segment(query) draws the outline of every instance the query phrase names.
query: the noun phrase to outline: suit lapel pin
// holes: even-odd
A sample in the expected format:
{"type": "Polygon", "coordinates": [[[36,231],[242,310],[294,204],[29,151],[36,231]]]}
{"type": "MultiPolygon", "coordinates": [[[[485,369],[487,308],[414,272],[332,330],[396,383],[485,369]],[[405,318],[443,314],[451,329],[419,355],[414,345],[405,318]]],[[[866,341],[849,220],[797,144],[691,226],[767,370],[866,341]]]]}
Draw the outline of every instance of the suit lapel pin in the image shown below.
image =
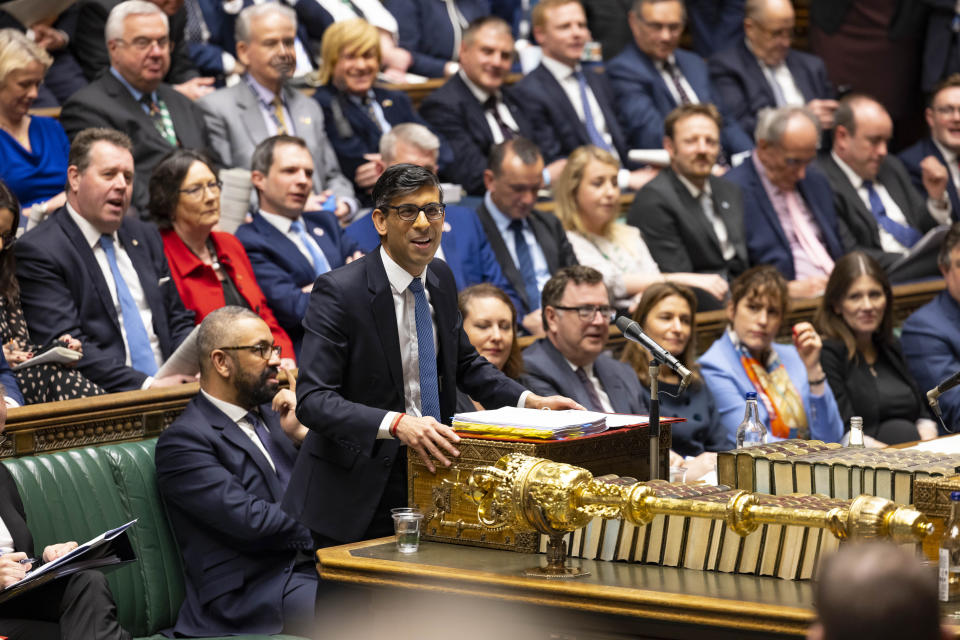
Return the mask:
{"type": "Polygon", "coordinates": [[[138,240],[134,238],[133,240],[132,238],[132,245],[136,247],[137,246],[139,245],[138,240]]]}
{"type": "Polygon", "coordinates": [[[393,105],[393,101],[389,98],[384,100],[381,104],[382,104],[382,107],[387,108],[393,105]]]}
{"type": "Polygon", "coordinates": [[[310,125],[311,123],[311,119],[309,116],[305,116],[300,118],[301,123],[305,125],[310,125]]]}
{"type": "Polygon", "coordinates": [[[450,224],[450,223],[445,221],[443,225],[443,232],[451,232],[452,228],[450,224]]]}
{"type": "Polygon", "coordinates": [[[319,227],[315,227],[313,231],[315,235],[319,236],[323,236],[324,235],[324,231],[323,229],[319,227]]]}
{"type": "Polygon", "coordinates": [[[726,201],[721,201],[721,207],[724,209],[729,209],[730,204],[726,201]]]}

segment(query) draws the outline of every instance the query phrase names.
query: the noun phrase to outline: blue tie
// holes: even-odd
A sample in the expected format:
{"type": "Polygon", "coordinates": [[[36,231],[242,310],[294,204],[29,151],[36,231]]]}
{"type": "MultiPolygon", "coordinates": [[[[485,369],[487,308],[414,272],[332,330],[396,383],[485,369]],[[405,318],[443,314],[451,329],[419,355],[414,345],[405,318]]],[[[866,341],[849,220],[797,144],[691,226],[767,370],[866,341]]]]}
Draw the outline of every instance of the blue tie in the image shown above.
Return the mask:
{"type": "Polygon", "coordinates": [[[288,484],[292,471],[290,466],[286,457],[273,440],[269,432],[255,411],[251,411],[246,414],[246,419],[254,428],[256,434],[266,450],[272,462],[281,485],[286,488],[288,484]]]}
{"type": "Polygon", "coordinates": [[[920,240],[922,236],[920,232],[908,226],[905,226],[893,220],[887,216],[884,205],[870,180],[863,180],[863,186],[867,191],[871,212],[879,225],[905,247],[910,248],[920,240]]]}
{"type": "Polygon", "coordinates": [[[144,325],[137,306],[123,277],[120,272],[116,258],[113,238],[109,235],[102,235],[99,242],[107,258],[115,284],[117,297],[120,303],[123,324],[132,366],[136,370],[151,376],[157,372],[157,364],[147,331],[144,325]]]}
{"type": "Polygon", "coordinates": [[[315,275],[318,276],[331,270],[329,263],[323,252],[317,246],[308,236],[299,220],[294,220],[290,226],[290,230],[298,235],[301,241],[311,256],[314,265],[315,275]]]}
{"type": "Polygon", "coordinates": [[[414,277],[408,288],[414,294],[415,302],[415,315],[418,345],[419,373],[420,382],[421,412],[423,416],[432,416],[439,422],[441,421],[440,412],[437,362],[434,344],[432,319],[429,304],[426,298],[422,281],[419,277],[414,277]]]}
{"type": "Polygon", "coordinates": [[[540,308],[540,294],[529,246],[524,236],[522,220],[515,219],[510,222],[509,227],[513,233],[515,242],[515,248],[519,265],[519,269],[524,281],[526,291],[529,302],[529,312],[540,308]]]}
{"type": "Polygon", "coordinates": [[[581,101],[583,107],[584,123],[591,144],[608,151],[610,150],[609,146],[604,138],[596,126],[590,105],[588,97],[586,78],[583,72],[578,70],[574,72],[579,84],[581,101]]]}

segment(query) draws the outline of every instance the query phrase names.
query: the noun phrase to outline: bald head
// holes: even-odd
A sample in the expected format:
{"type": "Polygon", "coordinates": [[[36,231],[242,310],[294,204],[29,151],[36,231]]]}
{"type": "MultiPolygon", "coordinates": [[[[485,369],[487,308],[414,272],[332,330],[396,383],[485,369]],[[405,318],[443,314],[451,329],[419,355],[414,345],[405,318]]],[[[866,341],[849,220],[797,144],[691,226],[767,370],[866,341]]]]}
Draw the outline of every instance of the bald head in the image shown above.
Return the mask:
{"type": "Polygon", "coordinates": [[[746,37],[755,55],[768,66],[777,66],[785,60],[790,47],[795,25],[795,12],[790,0],[748,0],[745,6],[744,28],[746,37]]]}
{"type": "Polygon", "coordinates": [[[875,180],[880,165],[887,156],[887,144],[893,133],[893,125],[892,120],[885,108],[877,101],[865,95],[852,95],[846,97],[840,104],[835,115],[835,128],[833,150],[859,177],[865,180],[875,180]]]}

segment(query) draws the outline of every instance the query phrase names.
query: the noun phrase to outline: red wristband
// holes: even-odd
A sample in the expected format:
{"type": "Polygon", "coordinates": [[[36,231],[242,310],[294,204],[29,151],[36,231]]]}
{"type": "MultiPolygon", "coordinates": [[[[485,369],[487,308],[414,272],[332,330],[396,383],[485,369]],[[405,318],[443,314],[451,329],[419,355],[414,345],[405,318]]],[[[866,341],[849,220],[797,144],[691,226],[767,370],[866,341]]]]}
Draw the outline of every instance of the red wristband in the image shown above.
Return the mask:
{"type": "Polygon", "coordinates": [[[395,418],[388,431],[392,438],[396,438],[396,430],[400,420],[407,414],[403,413],[399,413],[395,418]]]}

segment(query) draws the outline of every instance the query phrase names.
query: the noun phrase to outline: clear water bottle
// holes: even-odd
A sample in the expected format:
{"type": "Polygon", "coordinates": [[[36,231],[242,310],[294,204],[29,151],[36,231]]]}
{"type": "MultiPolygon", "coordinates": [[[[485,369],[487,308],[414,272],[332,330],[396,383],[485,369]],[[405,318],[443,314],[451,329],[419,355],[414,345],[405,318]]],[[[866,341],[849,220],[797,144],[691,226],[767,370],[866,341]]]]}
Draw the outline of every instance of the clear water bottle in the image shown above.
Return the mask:
{"type": "Polygon", "coordinates": [[[864,448],[863,419],[859,416],[852,416],[850,420],[850,426],[848,444],[848,448],[864,448]]]}
{"type": "Polygon", "coordinates": [[[737,448],[741,448],[764,444],[767,442],[767,430],[759,419],[757,400],[757,392],[747,392],[745,395],[746,404],[744,418],[737,429],[737,448]]]}
{"type": "Polygon", "coordinates": [[[938,575],[939,581],[939,600],[943,602],[954,602],[960,599],[960,491],[950,492],[951,508],[951,513],[940,542],[939,551],[938,575]]]}

